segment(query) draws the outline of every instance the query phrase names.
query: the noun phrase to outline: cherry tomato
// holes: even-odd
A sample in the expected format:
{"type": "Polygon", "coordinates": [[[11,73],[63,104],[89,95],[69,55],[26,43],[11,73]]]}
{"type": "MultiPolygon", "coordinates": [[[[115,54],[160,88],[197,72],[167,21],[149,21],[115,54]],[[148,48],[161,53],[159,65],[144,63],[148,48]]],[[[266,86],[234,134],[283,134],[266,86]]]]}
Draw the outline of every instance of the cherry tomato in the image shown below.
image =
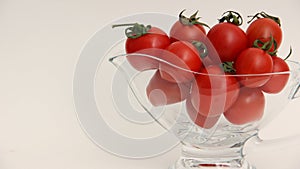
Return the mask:
{"type": "Polygon", "coordinates": [[[130,64],[135,68],[140,71],[150,69],[154,69],[158,68],[158,62],[157,60],[150,57],[145,57],[145,55],[134,55],[130,53],[136,53],[150,55],[154,57],[160,57],[162,53],[162,50],[166,48],[170,43],[170,40],[168,36],[164,31],[159,28],[155,27],[151,27],[150,25],[146,26],[137,23],[135,24],[129,24],[113,25],[113,27],[126,26],[130,26],[125,31],[127,38],[125,45],[125,47],[127,54],[129,54],[127,58],[130,64]]]}
{"type": "Polygon", "coordinates": [[[128,38],[126,41],[126,46],[125,44],[126,52],[128,53],[132,53],[137,52],[143,49],[152,48],[156,48],[163,49],[167,47],[170,43],[170,40],[168,36],[164,31],[159,28],[155,27],[151,27],[147,32],[139,37],[135,38],[128,37],[128,38]]]}
{"type": "Polygon", "coordinates": [[[150,102],[155,106],[159,106],[176,103],[184,100],[189,95],[191,83],[182,83],[178,84],[167,81],[161,78],[159,71],[156,71],[156,72],[151,79],[148,84],[146,90],[147,95],[150,102]]]}
{"type": "Polygon", "coordinates": [[[202,115],[206,117],[213,117],[221,115],[225,111],[235,102],[238,96],[239,90],[239,84],[235,77],[227,73],[224,73],[220,67],[215,65],[211,65],[206,68],[203,68],[200,72],[200,74],[196,76],[196,79],[192,85],[191,94],[191,101],[194,106],[198,112],[202,115]]]}
{"type": "Polygon", "coordinates": [[[218,54],[222,62],[233,61],[234,61],[240,52],[247,48],[247,38],[245,32],[240,28],[238,26],[231,23],[223,22],[225,23],[220,23],[216,25],[210,29],[207,35],[208,39],[210,40],[218,54]]]}
{"type": "MultiPolygon", "coordinates": [[[[264,42],[270,41],[272,36],[276,42],[277,46],[277,48],[279,47],[282,41],[282,31],[278,23],[277,23],[273,20],[269,18],[261,18],[252,22],[247,29],[246,32],[247,37],[248,41],[248,46],[251,47],[253,46],[254,41],[258,39],[264,42]]],[[[274,44],[269,50],[271,52],[275,50],[274,44]]]]}
{"type": "Polygon", "coordinates": [[[271,73],[273,69],[273,62],[271,56],[266,52],[258,48],[249,48],[240,53],[240,54],[236,59],[235,63],[234,64],[236,71],[237,74],[242,74],[242,76],[239,76],[239,80],[244,86],[252,88],[259,87],[263,86],[270,78],[272,76],[268,75],[260,75],[256,76],[250,74],[258,74],[271,73]]]}
{"type": "Polygon", "coordinates": [[[248,88],[244,87],[240,89],[240,92],[238,97],[236,101],[224,114],[225,118],[230,122],[234,124],[240,125],[252,122],[258,120],[262,118],[264,112],[265,102],[265,98],[263,93],[260,89],[256,88],[248,88]]]}
{"type": "Polygon", "coordinates": [[[189,18],[186,17],[182,15],[184,11],[184,9],[179,15],[179,20],[174,23],[171,28],[170,33],[171,42],[174,42],[178,40],[183,41],[193,42],[194,41],[198,41],[202,42],[205,38],[206,40],[206,32],[203,26],[203,25],[207,26],[207,25],[198,21],[198,18],[196,18],[198,11],[189,18]]]}
{"type": "Polygon", "coordinates": [[[278,93],[283,90],[283,89],[286,85],[289,78],[289,72],[288,74],[289,68],[289,67],[287,63],[282,59],[276,56],[272,56],[273,64],[273,73],[278,72],[285,72],[287,73],[280,74],[276,74],[272,75],[270,79],[268,80],[266,84],[264,84],[261,88],[264,92],[269,93],[278,93]]]}
{"type": "Polygon", "coordinates": [[[187,97],[186,102],[186,109],[189,116],[192,121],[197,125],[203,128],[208,129],[212,128],[218,121],[220,117],[221,116],[207,117],[206,117],[197,112],[197,111],[192,104],[191,99],[190,97],[187,97]]]}
{"type": "Polygon", "coordinates": [[[191,72],[197,72],[201,69],[202,63],[199,53],[196,47],[195,47],[190,43],[186,41],[176,41],[168,46],[163,56],[163,60],[168,61],[165,63],[160,63],[159,67],[162,78],[167,80],[171,82],[179,83],[191,81],[194,77],[193,73],[191,72]]]}

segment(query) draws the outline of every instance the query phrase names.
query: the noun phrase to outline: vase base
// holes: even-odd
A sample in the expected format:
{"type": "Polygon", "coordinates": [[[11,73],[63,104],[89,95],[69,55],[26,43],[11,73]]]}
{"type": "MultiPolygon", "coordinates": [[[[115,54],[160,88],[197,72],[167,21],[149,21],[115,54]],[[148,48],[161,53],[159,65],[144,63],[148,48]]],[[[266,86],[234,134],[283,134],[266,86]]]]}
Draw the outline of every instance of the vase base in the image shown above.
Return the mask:
{"type": "Polygon", "coordinates": [[[169,167],[169,169],[255,169],[257,168],[251,165],[246,161],[241,162],[239,161],[237,166],[237,162],[231,161],[231,162],[213,163],[206,163],[200,162],[193,160],[186,161],[186,158],[185,160],[181,159],[182,160],[178,160],[176,163],[169,167]]]}

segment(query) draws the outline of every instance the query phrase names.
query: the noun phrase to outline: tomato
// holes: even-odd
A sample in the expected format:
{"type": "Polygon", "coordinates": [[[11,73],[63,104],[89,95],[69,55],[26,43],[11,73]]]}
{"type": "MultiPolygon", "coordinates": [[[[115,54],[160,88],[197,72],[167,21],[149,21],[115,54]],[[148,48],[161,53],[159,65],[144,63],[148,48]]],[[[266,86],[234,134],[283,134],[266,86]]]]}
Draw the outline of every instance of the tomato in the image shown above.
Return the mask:
{"type": "Polygon", "coordinates": [[[178,40],[185,41],[190,41],[188,42],[197,41],[204,41],[205,37],[206,39],[206,34],[202,30],[202,26],[197,24],[198,25],[185,25],[180,22],[180,21],[176,21],[178,22],[175,22],[170,31],[170,37],[172,42],[174,42],[178,40]]]}
{"type": "Polygon", "coordinates": [[[198,21],[198,18],[196,18],[197,12],[194,14],[189,18],[186,17],[181,14],[185,11],[182,11],[179,16],[179,20],[175,22],[172,26],[170,30],[170,34],[171,42],[174,42],[178,40],[183,41],[193,42],[194,41],[198,41],[202,42],[206,37],[206,32],[203,26],[203,25],[207,26],[207,25],[198,21]]]}
{"type": "Polygon", "coordinates": [[[289,67],[287,63],[282,59],[276,56],[272,56],[273,64],[273,73],[280,72],[287,72],[285,73],[272,75],[270,79],[268,80],[266,84],[264,84],[261,88],[264,92],[269,93],[278,93],[283,90],[283,89],[286,85],[289,78],[289,72],[288,74],[289,68],[289,67]]]}
{"type": "Polygon", "coordinates": [[[249,48],[245,50],[236,58],[234,65],[237,74],[242,74],[242,76],[239,76],[239,80],[244,86],[252,88],[259,87],[263,86],[270,78],[270,75],[250,75],[253,74],[258,74],[271,73],[273,69],[273,62],[271,56],[266,52],[258,48],[249,48]]]}
{"type": "MultiPolygon", "coordinates": [[[[282,31],[278,23],[277,23],[273,20],[269,18],[260,18],[251,23],[247,29],[246,32],[247,37],[248,41],[248,46],[251,47],[253,46],[254,41],[258,39],[262,41],[262,42],[266,42],[271,40],[271,36],[273,36],[274,40],[276,41],[277,47],[277,49],[280,45],[282,41],[282,31]]],[[[274,45],[268,50],[271,51],[271,52],[275,50],[274,45]]]]}
{"type": "Polygon", "coordinates": [[[227,73],[224,73],[220,66],[212,65],[204,68],[200,71],[200,74],[196,76],[196,79],[192,85],[191,94],[191,101],[194,106],[198,112],[202,115],[206,117],[213,117],[221,115],[225,111],[235,102],[238,96],[239,90],[239,84],[235,77],[227,73]]]}
{"type": "Polygon", "coordinates": [[[190,97],[187,97],[186,102],[186,109],[189,116],[192,121],[197,125],[203,128],[208,129],[212,128],[218,121],[220,117],[221,116],[209,117],[204,116],[197,112],[197,111],[192,104],[191,99],[190,97]]]}
{"type": "Polygon", "coordinates": [[[164,31],[159,28],[155,27],[151,27],[147,32],[139,37],[135,38],[127,38],[126,42],[125,47],[127,53],[132,53],[137,52],[137,53],[141,50],[151,48],[156,48],[163,49],[167,47],[170,43],[170,40],[168,36],[164,31]]]}
{"type": "Polygon", "coordinates": [[[149,57],[144,57],[147,55],[150,55],[154,57],[160,57],[162,53],[162,49],[165,49],[170,43],[170,39],[166,33],[162,30],[160,28],[154,27],[149,26],[151,25],[145,26],[137,23],[135,24],[129,24],[113,25],[113,27],[126,26],[132,26],[127,28],[125,32],[127,36],[127,39],[125,45],[126,53],[129,54],[127,58],[130,64],[135,68],[140,71],[150,69],[154,69],[158,68],[158,62],[156,59],[149,57]],[[145,55],[134,55],[130,53],[132,53],[147,54],[145,55]]]}
{"type": "Polygon", "coordinates": [[[167,81],[161,78],[159,71],[156,71],[155,73],[149,82],[147,86],[146,91],[149,101],[155,106],[159,106],[176,103],[184,100],[189,95],[191,83],[182,83],[178,84],[167,81]]]}
{"type": "Polygon", "coordinates": [[[208,33],[207,36],[210,41],[213,45],[219,56],[221,61],[224,62],[230,61],[234,61],[240,52],[247,48],[247,38],[245,33],[242,29],[235,25],[231,23],[223,22],[225,23],[220,23],[211,28],[208,33]]]}
{"type": "Polygon", "coordinates": [[[193,73],[191,72],[197,72],[201,69],[202,65],[202,62],[198,51],[196,47],[195,47],[190,43],[186,41],[176,41],[168,46],[165,50],[166,50],[163,56],[163,60],[168,61],[165,63],[161,63],[159,67],[162,78],[167,80],[171,82],[174,82],[179,83],[191,81],[194,77],[193,73]]]}
{"type": "Polygon", "coordinates": [[[240,92],[238,97],[236,101],[224,114],[225,118],[230,122],[234,124],[240,125],[252,122],[261,119],[263,115],[265,106],[265,98],[263,93],[260,89],[256,88],[248,88],[244,87],[240,89],[240,92]]]}

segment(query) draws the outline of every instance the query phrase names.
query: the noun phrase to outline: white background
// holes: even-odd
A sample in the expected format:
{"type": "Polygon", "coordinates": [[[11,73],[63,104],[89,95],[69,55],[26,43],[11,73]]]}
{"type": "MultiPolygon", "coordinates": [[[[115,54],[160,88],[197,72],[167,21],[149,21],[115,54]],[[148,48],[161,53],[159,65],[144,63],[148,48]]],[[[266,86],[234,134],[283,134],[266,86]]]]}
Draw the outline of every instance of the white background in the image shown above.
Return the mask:
{"type": "MultiPolygon", "coordinates": [[[[250,1],[232,0],[225,1],[213,0],[208,1],[196,0],[158,0],[146,1],[130,0],[126,1],[116,0],[103,1],[89,0],[51,0],[46,1],[38,0],[0,0],[0,139],[0,169],[97,169],[102,168],[119,169],[165,169],[176,160],[180,152],[179,146],[163,155],[154,158],[138,160],[126,159],[109,154],[93,144],[81,129],[77,119],[73,103],[72,88],[72,81],[76,63],[81,50],[88,39],[104,25],[115,19],[135,13],[148,12],[160,12],[175,15],[183,9],[187,9],[187,15],[199,9],[199,13],[208,24],[214,24],[219,16],[226,10],[236,10],[246,16],[263,10],[281,17],[284,31],[284,38],[281,55],[287,54],[290,44],[294,49],[294,54],[290,59],[299,60],[300,35],[298,31],[299,1],[295,0],[277,1],[267,1],[254,0],[250,1]]],[[[299,109],[300,99],[294,101],[267,127],[262,130],[261,136],[265,138],[275,138],[300,133],[300,126],[299,122],[300,114],[299,109]]],[[[251,157],[258,165],[259,169],[298,169],[300,164],[298,157],[300,150],[300,144],[295,148],[281,149],[251,157]]]]}

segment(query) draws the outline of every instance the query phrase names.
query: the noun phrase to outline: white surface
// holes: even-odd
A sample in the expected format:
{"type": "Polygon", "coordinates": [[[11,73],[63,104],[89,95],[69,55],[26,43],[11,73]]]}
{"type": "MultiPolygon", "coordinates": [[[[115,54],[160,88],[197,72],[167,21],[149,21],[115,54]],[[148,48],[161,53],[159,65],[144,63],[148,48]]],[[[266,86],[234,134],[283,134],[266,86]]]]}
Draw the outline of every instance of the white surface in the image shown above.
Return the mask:
{"type": "MultiPolygon", "coordinates": [[[[81,48],[92,34],[111,20],[134,13],[147,12],[161,12],[176,15],[185,7],[191,13],[199,8],[201,14],[209,24],[214,24],[221,13],[229,9],[236,9],[246,16],[264,10],[282,17],[284,26],[285,38],[282,47],[286,52],[291,44],[294,48],[294,54],[291,59],[299,60],[300,35],[298,29],[299,1],[293,0],[270,2],[264,2],[256,0],[250,2],[233,0],[222,3],[224,1],[212,0],[207,2],[190,0],[189,1],[179,0],[164,0],[140,1],[136,0],[122,1],[118,0],[102,1],[90,0],[86,1],[56,0],[47,1],[33,0],[0,0],[0,75],[1,79],[0,88],[0,169],[51,169],[55,168],[64,169],[91,169],[106,168],[115,169],[119,168],[126,169],[165,169],[179,157],[179,146],[164,155],[153,158],[140,160],[125,159],[111,155],[94,145],[80,128],[73,105],[72,90],[72,80],[75,67],[81,48]]],[[[272,138],[290,135],[294,133],[300,133],[298,120],[300,116],[299,109],[300,99],[292,102],[281,114],[278,118],[262,131],[261,135],[266,138],[272,138]]],[[[276,151],[264,155],[257,161],[263,169],[273,168],[298,169],[300,163],[297,157],[300,151],[300,145],[290,153],[280,150],[280,160],[274,155],[276,151]],[[271,161],[279,163],[282,159],[286,165],[270,165],[271,161]]]]}

